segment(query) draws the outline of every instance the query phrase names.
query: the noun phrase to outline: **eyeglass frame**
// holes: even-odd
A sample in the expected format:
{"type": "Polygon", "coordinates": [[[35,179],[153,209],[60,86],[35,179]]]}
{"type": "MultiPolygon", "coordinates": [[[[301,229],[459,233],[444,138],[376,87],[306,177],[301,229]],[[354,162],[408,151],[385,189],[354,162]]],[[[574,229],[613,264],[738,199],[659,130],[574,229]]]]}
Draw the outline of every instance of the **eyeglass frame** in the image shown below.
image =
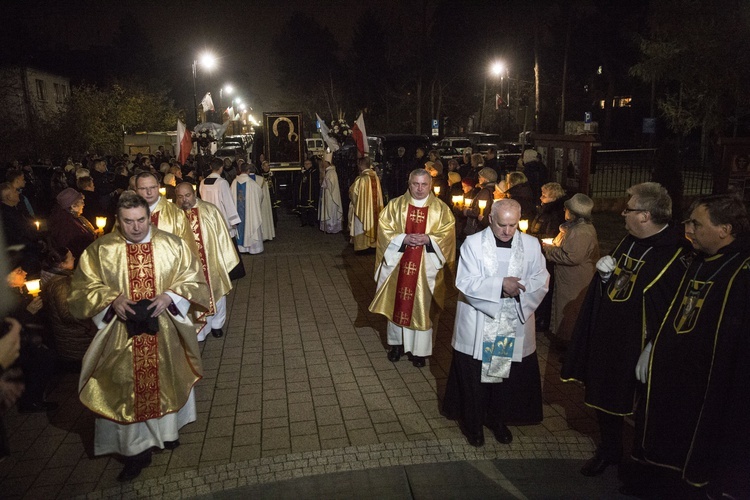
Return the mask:
{"type": "Polygon", "coordinates": [[[627,207],[622,210],[621,214],[623,214],[625,215],[632,212],[650,212],[650,210],[634,208],[629,208],[627,207]]]}

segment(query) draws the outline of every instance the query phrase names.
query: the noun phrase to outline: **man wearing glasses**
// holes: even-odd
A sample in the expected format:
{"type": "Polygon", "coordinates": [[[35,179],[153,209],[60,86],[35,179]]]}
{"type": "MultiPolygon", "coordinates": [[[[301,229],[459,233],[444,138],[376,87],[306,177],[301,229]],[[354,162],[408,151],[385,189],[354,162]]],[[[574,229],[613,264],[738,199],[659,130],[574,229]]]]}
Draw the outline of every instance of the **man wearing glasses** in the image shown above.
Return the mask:
{"type": "Polygon", "coordinates": [[[592,280],[575,326],[571,343],[561,371],[563,381],[577,380],[586,384],[585,403],[597,411],[601,441],[594,456],[580,469],[584,476],[599,476],[609,465],[620,464],[623,451],[623,416],[633,415],[633,402],[639,383],[646,378],[641,372],[646,369],[652,340],[687,267],[688,242],[671,222],[672,202],[665,188],[653,181],[632,186],[627,192],[631,196],[622,214],[628,234],[624,237],[610,255],[602,257],[597,264],[598,272],[592,280]]]}

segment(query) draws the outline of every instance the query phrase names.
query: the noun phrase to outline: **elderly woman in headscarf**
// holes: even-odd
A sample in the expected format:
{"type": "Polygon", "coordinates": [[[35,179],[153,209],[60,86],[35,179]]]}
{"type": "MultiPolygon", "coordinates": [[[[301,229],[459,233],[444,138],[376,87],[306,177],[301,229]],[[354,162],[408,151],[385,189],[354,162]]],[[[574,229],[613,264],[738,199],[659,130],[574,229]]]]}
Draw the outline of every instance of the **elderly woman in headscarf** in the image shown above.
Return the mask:
{"type": "Polygon", "coordinates": [[[596,231],[591,220],[594,201],[583,193],[577,193],[565,202],[565,221],[560,227],[560,231],[551,244],[543,244],[543,250],[546,258],[555,264],[554,269],[555,289],[554,287],[551,327],[558,349],[565,350],[569,341],[589,284],[596,270],[596,264],[599,258],[599,245],[596,231]]]}
{"type": "Polygon", "coordinates": [[[443,174],[443,167],[442,163],[438,161],[435,162],[431,161],[427,161],[424,168],[430,174],[432,181],[432,188],[435,193],[436,188],[440,190],[436,194],[437,197],[450,206],[450,196],[448,184],[443,174]]]}
{"type": "Polygon", "coordinates": [[[96,239],[97,233],[95,229],[87,219],[82,216],[84,205],[84,195],[73,188],[66,188],[57,195],[55,204],[48,223],[51,241],[58,246],[69,248],[76,262],[87,246],[96,239]]]}

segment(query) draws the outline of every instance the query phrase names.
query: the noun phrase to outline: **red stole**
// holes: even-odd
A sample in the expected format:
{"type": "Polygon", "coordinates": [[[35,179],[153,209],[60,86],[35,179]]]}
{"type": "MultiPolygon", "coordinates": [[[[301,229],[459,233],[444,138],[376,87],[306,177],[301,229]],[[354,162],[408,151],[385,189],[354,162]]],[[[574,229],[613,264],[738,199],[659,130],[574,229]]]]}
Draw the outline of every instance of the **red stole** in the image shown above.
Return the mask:
{"type": "Polygon", "coordinates": [[[380,211],[380,207],[378,201],[377,178],[377,173],[370,176],[372,203],[374,214],[374,221],[373,234],[377,235],[378,224],[380,211]]]}
{"type": "MultiPolygon", "coordinates": [[[[158,370],[159,365],[158,346],[158,335],[140,334],[132,337],[134,393],[134,409],[136,421],[140,422],[162,416],[159,394],[160,392],[158,370]]],[[[152,299],[156,296],[153,252],[153,248],[150,242],[139,244],[127,244],[127,264],[129,287],[129,300],[138,301],[145,299],[152,299]]]]}
{"type": "Polygon", "coordinates": [[[158,226],[159,212],[157,211],[153,212],[152,212],[150,217],[151,221],[151,223],[153,226],[158,228],[158,226]]]}
{"type": "MultiPolygon", "coordinates": [[[[191,231],[193,232],[198,249],[198,253],[202,267],[203,273],[206,280],[209,285],[209,291],[211,281],[210,279],[204,242],[202,235],[202,230],[198,207],[197,206],[185,211],[187,217],[190,224],[191,231]]],[[[200,317],[213,315],[216,313],[213,294],[214,293],[210,293],[209,310],[200,317]]]]}
{"type": "MultiPolygon", "coordinates": [[[[421,262],[424,246],[411,247],[407,245],[399,265],[397,285],[397,292],[394,306],[393,323],[403,326],[408,327],[411,322],[416,286],[419,280],[421,262]]],[[[426,229],[428,207],[418,208],[410,204],[407,212],[405,234],[424,234],[426,229]]]]}

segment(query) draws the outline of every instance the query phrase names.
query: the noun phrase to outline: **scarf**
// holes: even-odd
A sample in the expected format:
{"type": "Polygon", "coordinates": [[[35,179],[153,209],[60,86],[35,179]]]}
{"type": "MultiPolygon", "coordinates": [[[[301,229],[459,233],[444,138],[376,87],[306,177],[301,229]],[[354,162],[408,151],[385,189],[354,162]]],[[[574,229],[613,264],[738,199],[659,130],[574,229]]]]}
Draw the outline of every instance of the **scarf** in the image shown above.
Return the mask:
{"type": "MultiPolygon", "coordinates": [[[[501,298],[501,308],[494,317],[485,317],[483,332],[483,346],[481,383],[499,383],[509,376],[515,343],[515,334],[518,323],[518,317],[515,304],[515,297],[501,298]]],[[[488,276],[500,276],[500,266],[497,247],[493,233],[486,229],[482,234],[483,263],[488,276]]],[[[521,276],[523,265],[523,246],[520,235],[513,238],[511,246],[511,253],[507,276],[521,276]]]]}

